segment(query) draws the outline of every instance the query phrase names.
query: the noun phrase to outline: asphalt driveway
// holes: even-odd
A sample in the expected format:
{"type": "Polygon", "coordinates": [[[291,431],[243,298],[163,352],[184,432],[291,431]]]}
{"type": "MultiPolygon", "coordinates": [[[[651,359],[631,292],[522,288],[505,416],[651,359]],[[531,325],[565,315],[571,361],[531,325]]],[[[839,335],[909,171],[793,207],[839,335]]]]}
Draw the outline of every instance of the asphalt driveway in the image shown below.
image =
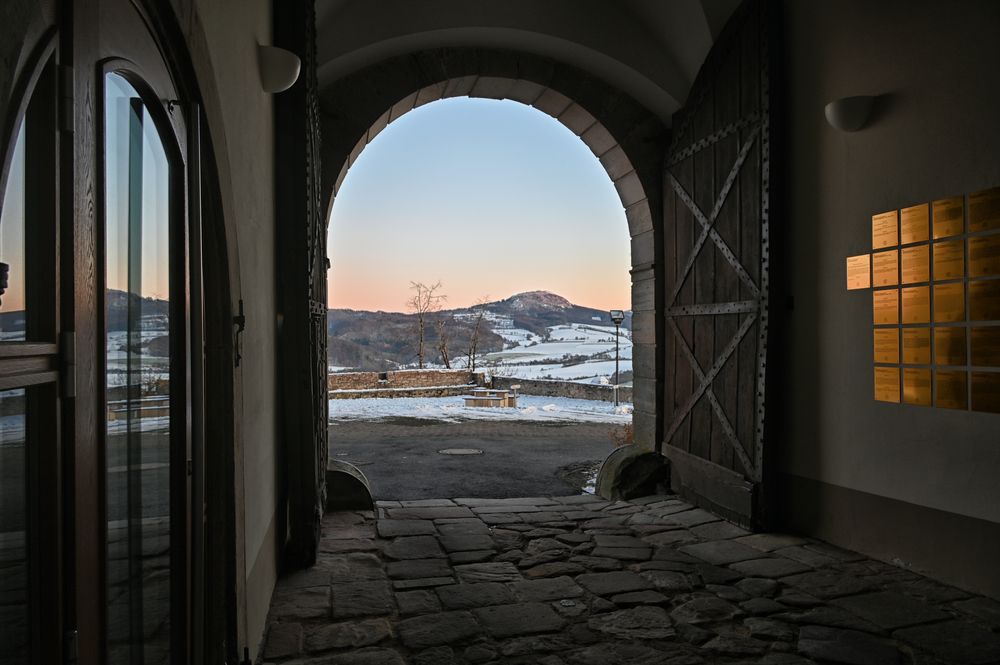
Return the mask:
{"type": "Polygon", "coordinates": [[[531,496],[562,496],[580,493],[584,477],[612,451],[609,433],[616,425],[601,423],[549,423],[486,421],[444,422],[408,419],[394,419],[387,421],[330,423],[329,433],[331,458],[349,462],[359,467],[369,479],[375,500],[410,500],[449,497],[505,498],[531,496]],[[451,449],[474,449],[483,453],[455,455],[439,453],[451,449]]]}

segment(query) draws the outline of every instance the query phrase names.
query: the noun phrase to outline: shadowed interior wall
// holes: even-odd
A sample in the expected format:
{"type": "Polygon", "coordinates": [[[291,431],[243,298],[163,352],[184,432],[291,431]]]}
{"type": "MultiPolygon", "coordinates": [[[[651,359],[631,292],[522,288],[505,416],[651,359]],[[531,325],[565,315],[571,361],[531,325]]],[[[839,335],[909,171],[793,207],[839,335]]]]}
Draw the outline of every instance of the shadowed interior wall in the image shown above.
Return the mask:
{"type": "Polygon", "coordinates": [[[276,492],[276,373],[274,215],[273,109],[271,96],[262,91],[257,65],[257,44],[271,43],[271,6],[269,0],[244,1],[236,12],[230,3],[200,0],[197,9],[207,40],[207,63],[192,49],[198,76],[212,80],[200,82],[206,96],[205,111],[214,145],[228,168],[220,168],[225,212],[235,227],[239,287],[232,298],[245,300],[246,328],[239,341],[242,360],[236,371],[243,399],[235,408],[242,413],[240,449],[242,461],[243,495],[237,497],[237,519],[243,521],[246,604],[243,629],[253,655],[262,638],[271,595],[277,575],[276,492]]]}
{"type": "Polygon", "coordinates": [[[782,360],[784,396],[781,406],[767,412],[781,419],[777,470],[789,492],[783,504],[788,524],[862,552],[909,565],[961,586],[1000,596],[1000,577],[988,559],[1000,560],[1000,415],[875,402],[873,398],[872,292],[845,290],[845,257],[870,251],[872,214],[1000,185],[1000,87],[997,83],[1000,54],[1000,4],[989,2],[854,2],[785,4],[788,169],[785,248],[793,310],[786,312],[788,340],[782,360]],[[839,133],[824,122],[824,104],[837,98],[864,94],[881,95],[869,126],[856,133],[839,133]],[[945,533],[953,538],[929,546],[945,533]]]}

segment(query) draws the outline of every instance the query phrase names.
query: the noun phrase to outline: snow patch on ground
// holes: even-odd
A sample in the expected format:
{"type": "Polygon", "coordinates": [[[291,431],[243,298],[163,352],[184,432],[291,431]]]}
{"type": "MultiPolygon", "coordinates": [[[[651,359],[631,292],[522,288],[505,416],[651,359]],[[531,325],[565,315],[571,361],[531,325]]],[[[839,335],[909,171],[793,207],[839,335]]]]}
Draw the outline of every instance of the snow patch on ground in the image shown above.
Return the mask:
{"type": "Polygon", "coordinates": [[[517,408],[483,407],[465,407],[462,397],[418,398],[398,398],[392,399],[366,398],[346,400],[330,400],[329,405],[329,419],[332,424],[338,421],[376,421],[391,418],[409,418],[450,422],[460,422],[466,420],[489,420],[555,422],[593,422],[615,424],[624,424],[632,422],[632,404],[621,404],[616,408],[608,402],[567,398],[519,395],[517,408]]]}

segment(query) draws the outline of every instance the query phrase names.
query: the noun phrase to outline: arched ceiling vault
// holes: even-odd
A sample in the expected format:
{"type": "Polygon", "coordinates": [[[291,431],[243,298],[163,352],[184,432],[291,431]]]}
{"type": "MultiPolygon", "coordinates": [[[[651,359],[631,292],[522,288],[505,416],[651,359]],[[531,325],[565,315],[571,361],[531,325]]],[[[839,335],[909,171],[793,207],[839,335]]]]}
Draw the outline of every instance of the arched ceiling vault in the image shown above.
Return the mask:
{"type": "Polygon", "coordinates": [[[499,1],[483,0],[316,0],[319,77],[321,87],[386,59],[418,51],[446,47],[470,47],[502,49],[545,57],[584,70],[630,95],[669,126],[672,114],[681,106],[718,30],[738,4],[738,0],[510,0],[499,1]]]}

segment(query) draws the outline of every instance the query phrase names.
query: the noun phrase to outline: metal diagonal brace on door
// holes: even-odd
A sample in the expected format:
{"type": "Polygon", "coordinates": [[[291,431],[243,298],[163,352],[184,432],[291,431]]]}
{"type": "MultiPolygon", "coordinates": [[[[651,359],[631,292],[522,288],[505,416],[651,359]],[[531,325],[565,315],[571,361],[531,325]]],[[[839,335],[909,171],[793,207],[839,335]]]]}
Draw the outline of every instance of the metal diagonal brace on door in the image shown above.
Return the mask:
{"type": "Polygon", "coordinates": [[[683,187],[668,170],[666,174],[671,186],[702,227],[702,231],[697,240],[668,300],[669,305],[674,303],[688,276],[707,238],[711,237],[714,243],[755,297],[759,296],[759,289],[722,237],[714,227],[715,223],[757,136],[756,127],[743,146],[715,202],[710,217],[706,216],[683,187]]]}
{"type": "MultiPolygon", "coordinates": [[[[701,381],[698,387],[679,411],[679,415],[672,423],[664,439],[668,444],[672,438],[699,399],[709,387],[725,363],[735,350],[752,325],[757,319],[757,313],[751,313],[743,322],[737,332],[722,352],[716,359],[713,365],[701,381]]],[[[667,317],[668,321],[672,322],[672,317],[667,317]]]]}
{"type": "MultiPolygon", "coordinates": [[[[714,393],[714,389],[710,386],[704,391],[729,441],[741,463],[747,475],[752,479],[757,480],[755,470],[733,427],[714,393]]],[[[682,352],[692,368],[698,381],[703,381],[705,377],[704,372],[683,336],[673,317],[667,317],[668,322],[672,329],[682,352]]]]}

